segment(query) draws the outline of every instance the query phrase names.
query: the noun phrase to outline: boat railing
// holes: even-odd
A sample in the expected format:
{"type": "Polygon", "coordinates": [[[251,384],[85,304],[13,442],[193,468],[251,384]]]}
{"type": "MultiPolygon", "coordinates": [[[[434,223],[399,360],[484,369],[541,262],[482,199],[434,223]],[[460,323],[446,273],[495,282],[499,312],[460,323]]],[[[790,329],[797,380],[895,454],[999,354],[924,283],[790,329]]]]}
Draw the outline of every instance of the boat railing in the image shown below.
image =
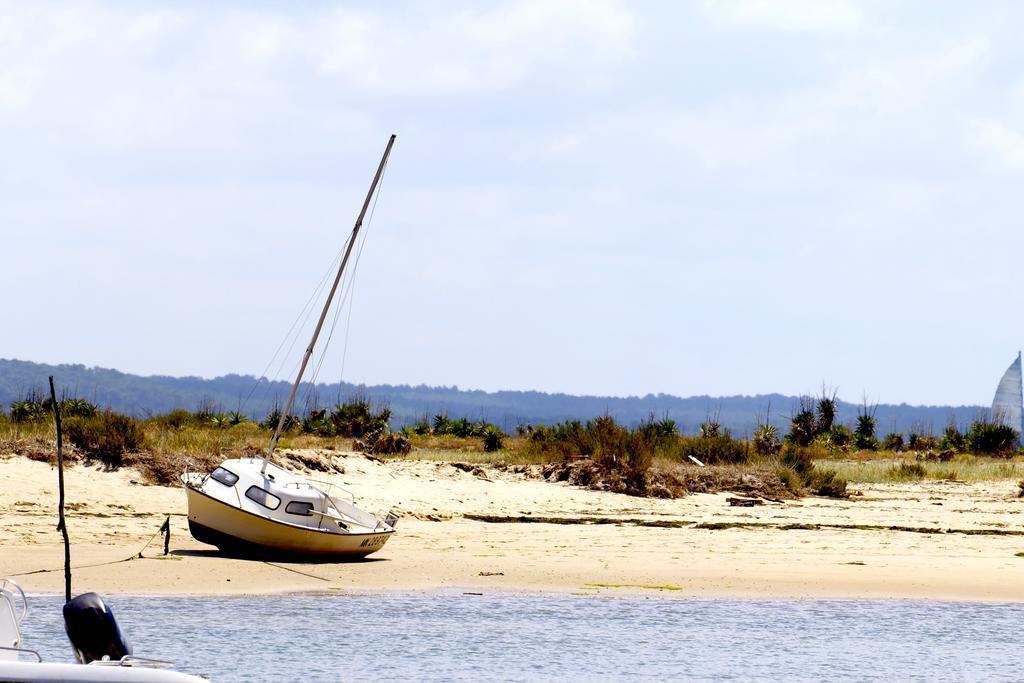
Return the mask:
{"type": "Polygon", "coordinates": [[[351,504],[355,504],[355,495],[350,491],[332,482],[308,479],[301,481],[289,482],[283,486],[286,488],[290,487],[301,488],[304,486],[318,491],[329,498],[332,496],[334,488],[349,496],[351,504]]]}
{"type": "Polygon", "coordinates": [[[143,657],[132,655],[126,655],[121,658],[116,660],[97,660],[90,662],[90,665],[101,666],[118,666],[129,667],[138,666],[150,668],[174,668],[173,663],[163,660],[143,657]]]}
{"type": "Polygon", "coordinates": [[[27,598],[23,590],[17,582],[6,577],[0,578],[0,595],[10,603],[12,612],[18,624],[22,622],[27,614],[28,609],[27,598]],[[10,587],[12,587],[20,595],[21,603],[20,615],[18,614],[12,597],[14,594],[10,587]]]}
{"type": "Polygon", "coordinates": [[[35,650],[27,648],[18,647],[14,647],[0,646],[0,651],[14,652],[18,654],[25,653],[31,654],[35,657],[37,662],[43,662],[42,658],[39,652],[35,650]]]}
{"type": "Polygon", "coordinates": [[[196,488],[202,488],[210,475],[209,473],[204,474],[204,473],[197,471],[190,471],[191,462],[187,460],[185,462],[185,467],[181,479],[184,485],[196,488]]]}

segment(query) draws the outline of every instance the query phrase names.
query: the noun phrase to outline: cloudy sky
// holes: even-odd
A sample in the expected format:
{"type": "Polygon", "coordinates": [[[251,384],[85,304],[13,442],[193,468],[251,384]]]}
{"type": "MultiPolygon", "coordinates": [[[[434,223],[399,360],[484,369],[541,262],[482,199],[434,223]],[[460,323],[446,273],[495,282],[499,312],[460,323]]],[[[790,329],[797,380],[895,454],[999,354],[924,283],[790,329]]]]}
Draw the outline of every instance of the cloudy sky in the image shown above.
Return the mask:
{"type": "Polygon", "coordinates": [[[319,374],[323,381],[430,384],[620,395],[803,393],[831,384],[847,399],[936,404],[989,402],[1000,374],[1024,343],[1021,311],[1024,175],[1024,46],[1019,37],[1024,8],[1016,3],[711,0],[684,3],[544,2],[480,3],[0,3],[0,264],[3,280],[0,357],[96,365],[145,374],[261,373],[345,240],[389,133],[399,134],[359,265],[355,286],[319,374]]]}

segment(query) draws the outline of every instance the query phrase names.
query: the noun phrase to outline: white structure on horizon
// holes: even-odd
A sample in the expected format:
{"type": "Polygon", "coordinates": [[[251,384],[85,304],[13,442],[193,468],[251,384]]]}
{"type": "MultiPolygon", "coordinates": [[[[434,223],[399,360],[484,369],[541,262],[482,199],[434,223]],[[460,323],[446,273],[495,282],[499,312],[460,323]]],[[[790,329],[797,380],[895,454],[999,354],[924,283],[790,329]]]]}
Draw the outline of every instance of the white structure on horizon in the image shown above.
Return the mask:
{"type": "Polygon", "coordinates": [[[1012,428],[1024,436],[1024,384],[1022,384],[1022,370],[1021,353],[1018,351],[1018,356],[1005,372],[996,390],[992,405],[992,420],[1012,428]]]}

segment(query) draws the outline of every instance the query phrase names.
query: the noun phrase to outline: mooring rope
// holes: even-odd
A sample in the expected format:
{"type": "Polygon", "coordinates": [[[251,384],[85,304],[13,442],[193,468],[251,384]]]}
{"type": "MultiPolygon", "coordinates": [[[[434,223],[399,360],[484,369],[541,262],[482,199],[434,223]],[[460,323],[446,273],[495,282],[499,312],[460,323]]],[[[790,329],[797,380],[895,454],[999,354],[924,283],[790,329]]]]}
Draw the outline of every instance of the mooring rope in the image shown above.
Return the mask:
{"type": "MultiPolygon", "coordinates": [[[[156,537],[162,533],[165,534],[165,550],[169,548],[170,534],[170,515],[168,515],[160,527],[149,539],[137,553],[125,558],[104,562],[72,566],[71,569],[93,568],[117,564],[131,561],[137,559],[146,559],[143,553],[149,546],[156,537]]],[[[53,569],[40,569],[17,573],[8,574],[6,576],[15,577],[64,571],[64,566],[53,569]]]]}

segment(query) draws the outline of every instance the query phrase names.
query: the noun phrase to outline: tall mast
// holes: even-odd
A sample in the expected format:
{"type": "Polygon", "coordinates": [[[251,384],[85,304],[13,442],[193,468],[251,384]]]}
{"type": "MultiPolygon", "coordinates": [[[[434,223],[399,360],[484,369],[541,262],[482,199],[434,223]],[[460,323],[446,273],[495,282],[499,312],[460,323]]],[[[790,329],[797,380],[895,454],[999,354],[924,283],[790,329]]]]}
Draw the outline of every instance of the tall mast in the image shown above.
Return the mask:
{"type": "Polygon", "coordinates": [[[292,406],[303,376],[326,318],[334,296],[341,280],[372,198],[381,178],[393,145],[397,136],[392,134],[388,142],[384,153],[349,238],[346,250],[311,339],[302,359],[301,365],[267,451],[264,457],[260,474],[265,474],[269,460],[273,454],[292,406]]]}

